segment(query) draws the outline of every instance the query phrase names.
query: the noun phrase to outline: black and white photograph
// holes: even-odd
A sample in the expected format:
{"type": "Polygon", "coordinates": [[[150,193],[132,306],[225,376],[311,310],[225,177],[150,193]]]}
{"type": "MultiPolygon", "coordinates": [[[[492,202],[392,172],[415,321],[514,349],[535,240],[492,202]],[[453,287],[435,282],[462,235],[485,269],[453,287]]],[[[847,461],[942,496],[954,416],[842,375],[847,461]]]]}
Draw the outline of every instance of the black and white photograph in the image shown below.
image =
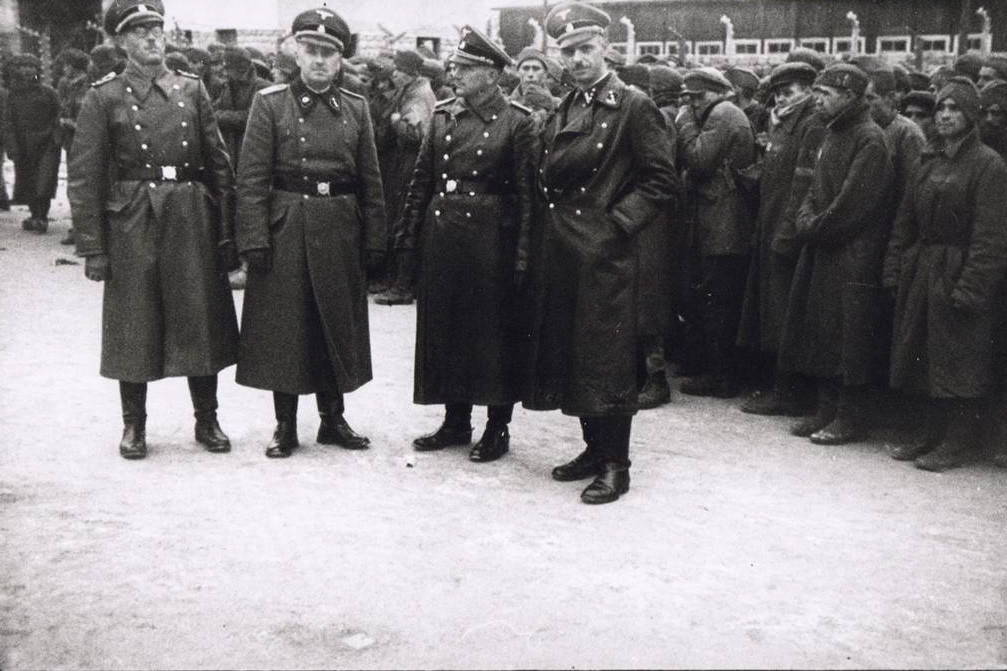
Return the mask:
{"type": "Polygon", "coordinates": [[[1007,669],[1007,0],[189,0],[0,0],[0,465],[0,669],[1007,669]]]}

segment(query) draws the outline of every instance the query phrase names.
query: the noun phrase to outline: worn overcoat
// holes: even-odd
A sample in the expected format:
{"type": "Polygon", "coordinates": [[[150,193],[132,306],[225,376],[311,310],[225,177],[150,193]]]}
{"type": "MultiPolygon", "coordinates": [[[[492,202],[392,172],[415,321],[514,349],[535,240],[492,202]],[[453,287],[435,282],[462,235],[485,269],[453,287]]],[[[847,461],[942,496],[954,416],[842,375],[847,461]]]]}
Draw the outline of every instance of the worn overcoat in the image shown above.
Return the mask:
{"type": "Polygon", "coordinates": [[[77,130],[69,162],[69,193],[77,251],[82,257],[107,253],[110,273],[104,284],[101,375],[119,380],[142,382],[169,376],[197,376],[214,374],[237,361],[237,326],[232,296],[225,275],[214,263],[217,245],[230,239],[228,205],[233,202],[234,175],[204,87],[198,78],[163,69],[153,82],[131,63],[121,75],[110,75],[95,84],[86,95],[77,118],[77,130]],[[176,172],[172,182],[151,177],[165,165],[176,172]]]}
{"type": "Polygon", "coordinates": [[[406,201],[402,227],[395,247],[413,250],[422,239],[422,263],[418,286],[414,401],[423,404],[462,402],[483,405],[515,403],[520,394],[520,318],[517,300],[516,273],[527,271],[532,217],[537,140],[530,111],[496,93],[476,106],[450,99],[439,104],[421,148],[406,201]]]}
{"type": "Polygon", "coordinates": [[[538,178],[544,237],[535,260],[534,317],[530,326],[530,372],[525,404],[532,409],[561,409],[564,413],[581,417],[631,414],[636,411],[637,285],[637,253],[635,238],[673,196],[677,183],[665,123],[657,107],[640,91],[629,89],[613,73],[587,92],[572,90],[546,123],[538,178]],[[574,105],[587,107],[570,114],[574,105]]]}
{"type": "Polygon", "coordinates": [[[893,172],[881,129],[871,120],[866,103],[857,103],[829,124],[818,157],[812,184],[796,217],[796,233],[803,246],[798,259],[781,337],[779,362],[782,369],[820,378],[834,378],[849,386],[868,383],[878,365],[878,354],[887,345],[879,339],[881,269],[888,237],[893,172]]]}
{"type": "Polygon", "coordinates": [[[289,393],[350,392],[372,378],[364,252],[385,250],[385,222],[382,188],[367,102],[361,96],[333,87],[323,94],[314,94],[298,78],[293,83],[269,87],[256,94],[251,109],[238,170],[238,252],[270,248],[273,260],[270,272],[249,272],[242,315],[241,357],[236,378],[241,385],[289,393]],[[324,187],[309,194],[291,190],[294,180],[324,187]]]}
{"type": "Polygon", "coordinates": [[[8,101],[8,126],[10,133],[6,143],[7,152],[14,162],[15,172],[15,183],[13,201],[20,204],[30,204],[35,201],[55,198],[58,182],[58,172],[61,155],[60,101],[57,93],[52,87],[36,82],[27,85],[12,87],[8,101]]]}
{"type": "Polygon", "coordinates": [[[996,152],[982,144],[974,130],[962,142],[945,146],[933,145],[924,150],[917,174],[910,184],[898,216],[885,265],[886,284],[898,286],[892,354],[891,387],[933,397],[981,397],[994,390],[994,329],[1007,261],[1007,227],[1004,216],[1004,196],[1007,192],[1007,168],[996,152]]]}

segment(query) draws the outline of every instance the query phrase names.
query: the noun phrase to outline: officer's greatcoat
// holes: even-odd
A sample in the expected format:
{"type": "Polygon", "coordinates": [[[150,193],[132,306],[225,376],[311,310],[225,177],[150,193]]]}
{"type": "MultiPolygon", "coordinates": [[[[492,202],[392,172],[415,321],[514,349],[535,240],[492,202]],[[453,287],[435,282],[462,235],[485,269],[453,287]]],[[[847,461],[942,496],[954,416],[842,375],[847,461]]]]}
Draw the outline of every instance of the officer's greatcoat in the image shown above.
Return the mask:
{"type": "Polygon", "coordinates": [[[534,409],[560,409],[566,414],[584,417],[635,413],[636,406],[637,290],[637,252],[634,237],[658,215],[675,193],[677,179],[664,120],[655,104],[643,93],[629,88],[613,74],[591,89],[589,102],[583,91],[571,91],[546,124],[543,139],[544,148],[538,176],[544,225],[543,244],[533,260],[536,302],[531,334],[530,386],[524,403],[534,409]],[[571,116],[571,108],[587,101],[587,108],[571,116]]]}
{"type": "Polygon", "coordinates": [[[312,93],[299,78],[293,84],[273,86],[256,93],[251,109],[238,171],[238,250],[272,249],[272,269],[266,273],[249,272],[242,318],[242,348],[237,377],[239,384],[288,393],[350,392],[372,379],[363,252],[385,250],[385,221],[382,188],[368,106],[363,97],[335,87],[322,94],[312,93]]]}
{"type": "Polygon", "coordinates": [[[530,111],[508,102],[499,92],[477,106],[466,106],[452,99],[440,104],[434,114],[431,129],[423,141],[406,201],[403,224],[396,247],[410,250],[422,238],[422,269],[419,277],[414,401],[423,404],[462,402],[484,405],[510,404],[518,399],[521,370],[518,346],[520,316],[516,307],[515,272],[526,270],[534,191],[536,133],[530,111]]]}
{"type": "Polygon", "coordinates": [[[236,316],[226,275],[216,267],[215,254],[219,242],[229,238],[225,205],[233,199],[234,175],[206,92],[198,77],[162,70],[152,82],[132,61],[121,76],[110,75],[95,84],[85,97],[77,120],[77,129],[69,164],[69,193],[78,255],[108,254],[109,274],[104,286],[101,375],[119,380],[143,382],[170,376],[209,376],[236,362],[238,340],[236,316]]]}

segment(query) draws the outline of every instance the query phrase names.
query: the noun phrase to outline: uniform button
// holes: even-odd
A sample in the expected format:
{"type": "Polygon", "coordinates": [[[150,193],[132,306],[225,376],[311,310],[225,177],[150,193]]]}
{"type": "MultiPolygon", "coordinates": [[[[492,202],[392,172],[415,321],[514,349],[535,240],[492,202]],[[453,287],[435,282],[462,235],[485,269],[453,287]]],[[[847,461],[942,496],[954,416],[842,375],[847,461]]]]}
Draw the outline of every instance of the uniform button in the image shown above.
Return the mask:
{"type": "Polygon", "coordinates": [[[305,119],[303,118],[299,118],[299,123],[304,123],[305,121],[305,119]]]}
{"type": "Polygon", "coordinates": [[[139,109],[140,108],[136,105],[133,105],[131,109],[134,111],[138,111],[139,109]]]}
{"type": "Polygon", "coordinates": [[[481,156],[483,154],[483,150],[480,149],[476,151],[477,156],[481,156]]]}
{"type": "Polygon", "coordinates": [[[604,146],[602,142],[601,144],[600,141],[597,145],[598,150],[599,149],[603,149],[604,146]]]}
{"type": "Polygon", "coordinates": [[[132,88],[128,86],[126,88],[126,92],[128,93],[132,93],[132,88]]]}
{"type": "Polygon", "coordinates": [[[490,135],[488,131],[484,131],[483,136],[485,138],[489,138],[490,135]]]}
{"type": "Polygon", "coordinates": [[[445,161],[449,160],[450,157],[449,154],[445,154],[444,153],[443,158],[445,161]]]}
{"type": "Polygon", "coordinates": [[[150,182],[149,185],[152,188],[156,188],[156,183],[154,182],[150,182]]]}
{"type": "Polygon", "coordinates": [[[441,211],[439,210],[435,210],[434,214],[439,217],[440,215],[441,217],[441,211]]]}
{"type": "Polygon", "coordinates": [[[555,204],[553,203],[549,203],[549,209],[555,209],[555,204]]]}
{"type": "Polygon", "coordinates": [[[310,197],[306,194],[304,194],[303,197],[303,199],[307,199],[310,197]]]}
{"type": "Polygon", "coordinates": [[[142,130],[142,126],[140,124],[136,124],[135,126],[135,130],[139,131],[142,130]]]}
{"type": "Polygon", "coordinates": [[[608,123],[606,122],[602,122],[601,124],[601,128],[603,128],[603,129],[608,127],[608,123]]]}
{"type": "Polygon", "coordinates": [[[577,209],[579,210],[576,210],[576,215],[580,216],[581,214],[581,210],[577,209]]]}
{"type": "Polygon", "coordinates": [[[180,108],[184,108],[185,107],[185,103],[183,101],[179,101],[178,104],[178,105],[180,108]]]}
{"type": "Polygon", "coordinates": [[[148,150],[148,146],[145,142],[144,144],[141,144],[141,148],[144,150],[148,150]]]}
{"type": "Polygon", "coordinates": [[[305,141],[306,143],[306,138],[304,137],[300,137],[300,142],[304,143],[305,141]]]}
{"type": "Polygon", "coordinates": [[[183,140],[182,142],[182,146],[185,147],[187,147],[189,143],[188,142],[187,140],[183,140]]]}
{"type": "Polygon", "coordinates": [[[176,90],[180,90],[180,86],[178,84],[174,84],[176,85],[173,85],[173,89],[176,90]]]}
{"type": "Polygon", "coordinates": [[[476,195],[477,194],[473,191],[469,193],[470,197],[475,197],[476,195]]]}
{"type": "Polygon", "coordinates": [[[188,122],[184,121],[181,124],[182,127],[185,128],[188,126],[188,122]]]}
{"type": "Polygon", "coordinates": [[[149,169],[152,168],[152,165],[148,163],[144,166],[149,169]]]}
{"type": "Polygon", "coordinates": [[[446,180],[448,179],[448,175],[447,173],[443,173],[442,175],[442,179],[446,180]]]}
{"type": "Polygon", "coordinates": [[[466,212],[466,216],[467,218],[471,218],[471,216],[472,216],[470,212],[466,212]]]}
{"type": "Polygon", "coordinates": [[[442,198],[446,197],[444,192],[440,192],[439,195],[442,198]]]}
{"type": "Polygon", "coordinates": [[[477,176],[478,174],[478,170],[473,170],[472,173],[473,176],[477,176]]]}
{"type": "Polygon", "coordinates": [[[450,135],[446,135],[445,137],[445,141],[447,142],[451,142],[452,136],[450,135]]]}
{"type": "Polygon", "coordinates": [[[185,162],[184,165],[184,167],[189,167],[190,165],[190,163],[189,162],[185,162]]]}

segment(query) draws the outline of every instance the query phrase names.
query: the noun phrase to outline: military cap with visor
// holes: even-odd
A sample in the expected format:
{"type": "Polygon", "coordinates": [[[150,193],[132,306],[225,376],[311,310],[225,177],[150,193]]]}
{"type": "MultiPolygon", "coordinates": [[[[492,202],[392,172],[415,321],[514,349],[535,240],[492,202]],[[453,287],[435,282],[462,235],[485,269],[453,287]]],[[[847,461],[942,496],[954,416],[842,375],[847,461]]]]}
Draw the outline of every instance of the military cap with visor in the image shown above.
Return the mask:
{"type": "Polygon", "coordinates": [[[347,54],[351,43],[351,34],[347,23],[336,13],[323,7],[303,12],[295,17],[292,26],[292,34],[297,41],[312,42],[335,47],[340,53],[347,54]]]}
{"type": "Polygon", "coordinates": [[[868,75],[859,67],[845,63],[838,63],[830,66],[820,73],[815,81],[815,85],[848,90],[859,96],[863,96],[868,84],[868,75]]]}
{"type": "Polygon", "coordinates": [[[105,32],[109,35],[119,35],[125,30],[139,25],[150,24],[163,25],[165,12],[163,2],[159,0],[114,0],[105,13],[104,22],[105,32]]]}
{"type": "Polygon", "coordinates": [[[495,44],[486,36],[470,26],[466,25],[461,29],[459,43],[450,57],[450,62],[455,65],[486,66],[502,69],[512,64],[512,60],[500,47],[495,44]]]}
{"type": "Polygon", "coordinates": [[[591,5],[581,2],[564,2],[553,8],[548,14],[545,21],[545,29],[548,35],[556,40],[560,47],[574,46],[597,36],[604,36],[611,21],[610,15],[591,5]]]}

